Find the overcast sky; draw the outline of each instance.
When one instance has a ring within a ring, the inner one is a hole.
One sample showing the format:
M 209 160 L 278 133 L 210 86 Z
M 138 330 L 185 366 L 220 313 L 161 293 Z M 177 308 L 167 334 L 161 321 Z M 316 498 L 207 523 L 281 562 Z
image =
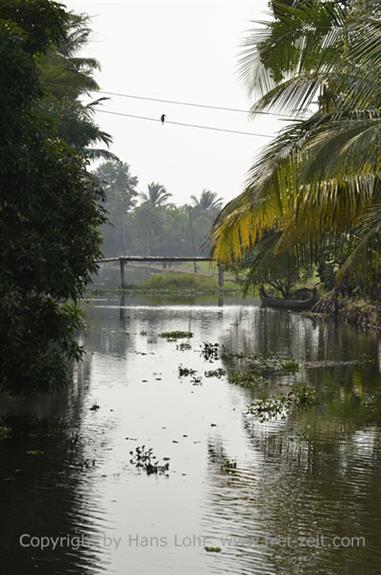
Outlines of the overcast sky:
M 86 12 L 91 16 L 93 32 L 86 54 L 98 58 L 102 68 L 96 78 L 102 90 L 163 99 L 176 100 L 247 109 L 251 103 L 237 75 L 237 59 L 244 34 L 253 26 L 250 21 L 268 18 L 268 0 L 240 1 L 163 1 L 95 0 L 72 0 L 65 2 L 68 8 L 77 12 Z M 269 140 L 264 138 L 184 127 L 98 113 L 96 122 L 114 137 L 112 151 L 131 166 L 131 172 L 139 177 L 139 191 L 143 191 L 149 182 L 156 181 L 164 185 L 173 195 L 176 204 L 187 203 L 191 195 L 198 195 L 205 188 L 215 191 L 227 201 L 241 192 L 247 171 L 255 155 Z M 103 105 L 102 109 L 159 119 L 162 113 L 167 114 L 167 120 L 273 135 L 285 124 L 270 116 L 260 116 L 251 121 L 245 113 L 210 110 L 113 97 Z

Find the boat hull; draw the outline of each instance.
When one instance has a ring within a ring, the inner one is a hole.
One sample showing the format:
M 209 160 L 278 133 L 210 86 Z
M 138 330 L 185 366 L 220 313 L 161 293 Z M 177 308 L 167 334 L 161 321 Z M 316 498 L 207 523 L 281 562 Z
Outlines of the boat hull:
M 277 298 L 269 296 L 265 292 L 264 288 L 260 288 L 260 296 L 261 302 L 265 307 L 269 307 L 281 309 L 287 309 L 297 311 L 305 311 L 309 310 L 314 306 L 318 299 L 317 293 L 316 289 L 312 290 L 312 294 L 311 298 L 304 300 L 296 300 Z

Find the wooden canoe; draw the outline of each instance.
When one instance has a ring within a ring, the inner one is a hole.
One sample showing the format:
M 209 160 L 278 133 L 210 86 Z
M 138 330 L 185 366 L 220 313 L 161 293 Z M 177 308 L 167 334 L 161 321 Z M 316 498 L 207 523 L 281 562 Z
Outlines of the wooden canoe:
M 264 306 L 269 307 L 285 309 L 288 309 L 296 311 L 305 311 L 310 309 L 314 306 L 318 299 L 317 289 L 310 290 L 311 295 L 308 299 L 298 300 L 288 299 L 282 298 L 278 298 L 267 295 L 263 286 L 260 289 L 260 296 L 261 302 Z

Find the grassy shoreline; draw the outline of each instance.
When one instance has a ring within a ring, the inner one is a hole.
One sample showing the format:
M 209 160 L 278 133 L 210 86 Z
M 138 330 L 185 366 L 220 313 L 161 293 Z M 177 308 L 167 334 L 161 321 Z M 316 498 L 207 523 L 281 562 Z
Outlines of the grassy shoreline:
M 150 278 L 140 285 L 130 284 L 125 289 L 121 288 L 105 288 L 92 286 L 88 292 L 96 295 L 109 293 L 116 294 L 150 294 L 155 295 L 159 294 L 190 295 L 202 295 L 209 294 L 213 295 L 223 293 L 218 284 L 217 278 L 213 276 L 206 276 L 189 273 L 173 272 L 168 272 L 164 274 L 158 274 Z M 242 286 L 237 282 L 227 278 L 224 283 L 223 291 L 224 295 L 242 295 Z

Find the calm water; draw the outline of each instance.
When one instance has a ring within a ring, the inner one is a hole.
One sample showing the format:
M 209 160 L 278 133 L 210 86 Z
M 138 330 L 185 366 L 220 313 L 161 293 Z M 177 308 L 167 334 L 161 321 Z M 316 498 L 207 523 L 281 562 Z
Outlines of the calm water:
M 379 575 L 381 568 L 381 420 L 377 400 L 381 384 L 379 339 L 375 335 L 359 333 L 344 326 L 317 324 L 296 314 L 261 309 L 253 304 L 225 301 L 223 308 L 211 299 L 188 304 L 157 301 L 119 301 L 101 299 L 84 304 L 88 315 L 88 330 L 82 337 L 87 356 L 69 393 L 23 401 L 2 397 L 0 407 L 15 430 L 11 438 L 0 441 L 1 573 L 23 575 L 99 574 L 134 575 L 202 574 L 321 575 Z M 202 342 L 221 343 L 230 351 L 244 353 L 278 351 L 292 355 L 303 365 L 298 374 L 272 378 L 270 383 L 250 390 L 228 382 L 228 378 L 202 378 L 202 384 L 194 385 L 189 377 L 178 378 L 179 364 L 203 372 L 223 366 L 229 373 L 242 367 L 239 363 L 208 362 L 199 354 Z M 289 389 L 294 383 L 307 381 L 317 387 L 318 404 L 283 420 L 261 423 L 244 414 L 250 400 Z M 152 448 L 159 458 L 170 457 L 169 476 L 140 473 L 130 462 L 129 452 L 142 445 Z M 191 349 L 179 350 L 176 344 L 158 336 L 162 331 L 191 330 Z M 55 549 L 31 547 L 31 537 L 63 537 Z M 350 364 L 365 353 L 372 360 L 365 365 Z M 235 473 L 226 472 L 229 460 L 238 463 Z M 220 552 L 205 551 L 205 547 L 221 548 Z

